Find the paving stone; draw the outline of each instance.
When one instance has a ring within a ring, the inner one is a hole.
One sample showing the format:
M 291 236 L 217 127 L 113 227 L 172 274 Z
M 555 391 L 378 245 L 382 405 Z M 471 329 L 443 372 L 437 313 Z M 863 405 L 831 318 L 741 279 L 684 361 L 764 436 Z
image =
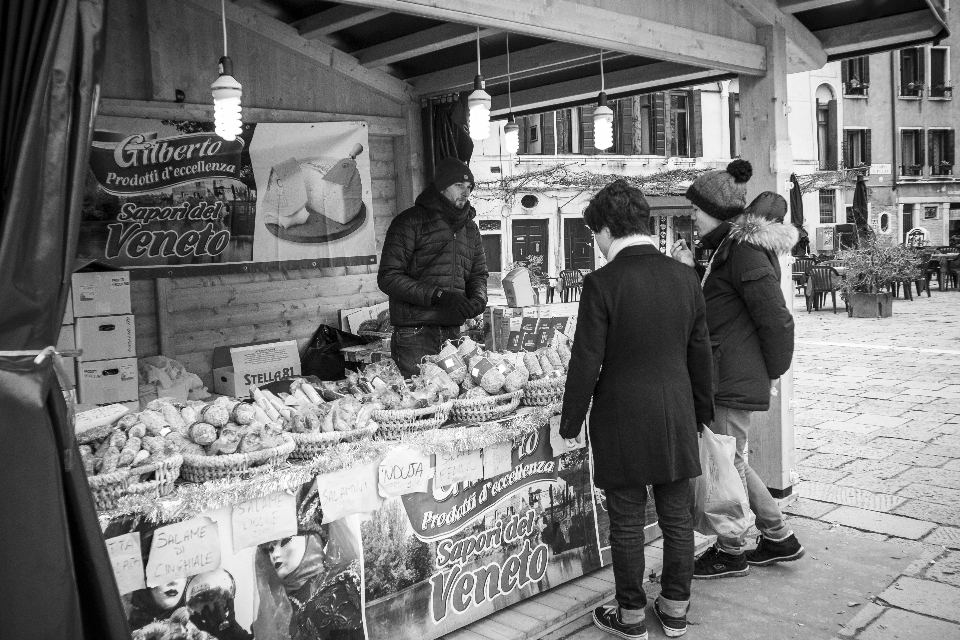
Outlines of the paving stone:
M 826 514 L 838 508 L 837 504 L 822 502 L 800 497 L 791 504 L 783 508 L 783 512 L 787 514 L 815 519 L 819 519 Z
M 937 444 L 933 442 L 923 449 L 919 450 L 919 453 L 925 454 L 933 456 L 938 456 L 950 459 L 960 459 L 960 447 L 954 446 L 948 446 Z
M 896 417 L 901 415 L 915 408 L 915 404 L 877 400 L 867 400 L 856 405 L 853 410 L 859 413 L 867 413 L 877 415 Z
M 913 466 L 932 467 L 940 467 L 949 460 L 949 458 L 938 456 L 930 455 L 920 452 L 910 452 L 908 451 L 890 456 L 889 460 L 893 462 L 897 462 Z
M 955 447 L 960 447 L 960 435 L 944 435 L 939 437 L 930 444 L 937 445 L 941 445 Z
M 916 540 L 921 538 L 935 527 L 934 523 L 901 516 L 848 506 L 842 506 L 822 517 L 825 520 L 857 529 L 903 538 Z
M 924 544 L 939 545 L 951 549 L 956 549 L 960 550 L 960 528 L 943 526 L 939 526 L 929 535 L 923 539 Z
M 814 427 L 817 431 L 812 437 L 829 441 L 831 443 L 839 443 L 853 445 L 864 444 L 875 437 L 874 432 L 866 433 L 854 433 L 830 429 L 821 429 Z
M 803 482 L 798 485 L 798 491 L 800 495 L 809 499 L 849 506 L 857 507 L 874 511 L 887 512 L 906 501 L 905 498 L 890 494 L 877 493 L 853 487 L 816 482 Z
M 817 467 L 827 469 L 835 469 L 845 464 L 857 460 L 853 457 L 833 454 L 813 454 L 803 459 L 804 466 L 811 467 Z
M 944 469 L 952 471 L 956 471 L 960 472 L 960 460 L 951 460 L 944 465 L 943 468 Z
M 908 420 L 903 418 L 876 414 L 864 413 L 849 420 L 849 422 L 857 424 L 863 424 L 880 427 L 894 427 L 904 425 Z
M 872 474 L 850 474 L 834 483 L 840 486 L 846 486 L 882 494 L 892 494 L 903 495 L 901 491 L 908 483 L 894 479 L 884 479 Z
M 840 470 L 801 466 L 798 470 L 798 472 L 802 480 L 829 483 L 834 483 L 847 475 L 846 471 Z
M 888 609 L 872 602 L 868 602 L 862 607 L 860 607 L 853 619 L 844 624 L 838 633 L 840 637 L 851 638 L 866 627 Z
M 960 588 L 951 585 L 909 577 L 905 577 L 898 580 L 884 591 L 878 597 L 887 603 L 896 607 L 921 614 L 955 622 L 960 622 Z M 927 637 L 936 638 L 949 638 L 949 635 L 935 635 Z M 883 619 L 887 614 L 886 612 L 877 622 Z M 954 633 L 960 628 L 955 626 Z
M 922 484 L 912 483 L 906 485 L 895 493 L 898 495 L 906 497 L 944 505 L 960 505 L 960 490 Z
M 960 435 L 960 422 L 955 423 L 951 422 L 932 427 L 931 430 L 940 433 L 945 434 L 956 435 Z
M 923 407 L 918 407 L 917 409 L 909 411 L 899 417 L 910 420 L 925 421 L 931 424 L 942 424 L 949 421 L 953 414 L 933 411 L 927 411 L 923 410 Z
M 796 463 L 798 463 L 813 455 L 813 451 L 800 449 L 795 452 L 794 458 Z
M 885 610 L 874 620 L 857 637 L 861 640 L 945 640 L 949 638 L 960 638 L 960 626 L 943 620 L 939 620 L 899 609 L 890 608 Z
M 919 441 L 894 437 L 880 436 L 875 433 L 876 437 L 869 441 L 869 446 L 889 451 L 896 453 L 906 451 L 916 451 L 924 448 L 925 444 Z
M 797 417 L 821 417 L 825 420 L 845 421 L 849 419 L 853 416 L 847 412 L 815 408 L 816 409 L 805 410 Z
M 797 414 L 794 420 L 795 427 L 796 426 L 810 427 L 818 425 L 827 421 L 827 418 L 821 416 L 811 415 Z
M 926 388 L 910 388 L 903 391 L 904 394 L 918 397 L 924 397 L 938 399 L 956 399 L 960 398 L 960 393 L 952 392 L 947 389 L 949 388 L 945 386 L 935 390 Z
M 929 565 L 925 573 L 924 577 L 955 586 L 960 588 L 960 552 L 952 551 L 936 559 L 935 564 Z
M 877 374 L 877 368 L 854 366 L 845 366 L 836 370 L 836 375 L 841 376 L 867 377 Z
M 891 462 L 889 458 L 881 461 L 859 460 L 844 467 L 844 471 L 851 473 L 867 473 L 885 479 L 891 478 L 909 470 L 911 467 L 906 464 Z
M 836 454 L 865 459 L 878 460 L 894 455 L 894 451 L 863 445 L 852 445 L 837 443 L 831 443 L 820 447 L 817 453 Z
M 912 482 L 923 483 L 955 489 L 960 489 L 960 472 L 943 469 L 924 467 L 906 469 L 898 478 Z
M 898 397 L 900 395 L 896 392 L 872 390 L 868 390 L 858 394 L 858 397 L 869 399 L 882 400 L 890 400 Z
M 794 446 L 798 449 L 807 450 L 816 450 L 823 446 L 831 444 L 830 440 L 815 438 L 802 437 L 798 438 L 795 438 Z
M 960 401 L 954 400 L 944 400 L 928 403 L 928 406 L 931 410 L 943 412 L 956 415 L 960 413 Z
M 934 428 L 917 420 L 912 420 L 906 424 L 896 427 L 889 427 L 873 432 L 873 435 L 880 437 L 893 438 L 904 440 L 910 440 L 920 442 L 929 442 L 942 434 L 934 429 Z
M 855 423 L 848 421 L 836 421 L 830 420 L 814 425 L 819 429 L 833 430 L 851 433 L 865 434 L 874 432 L 882 428 L 882 425 L 873 425 L 861 423 Z
M 896 514 L 933 522 L 940 524 L 954 526 L 960 526 L 960 504 L 948 505 L 912 499 L 895 507 L 891 512 Z
M 903 379 L 871 377 L 863 382 L 864 386 L 892 387 L 901 385 L 905 382 Z

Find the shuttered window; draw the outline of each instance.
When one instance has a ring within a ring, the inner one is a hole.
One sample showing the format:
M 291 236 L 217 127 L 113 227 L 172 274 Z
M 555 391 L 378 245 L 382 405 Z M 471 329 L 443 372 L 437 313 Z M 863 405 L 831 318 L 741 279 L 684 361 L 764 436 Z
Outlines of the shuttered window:
M 857 128 L 849 128 L 844 130 L 843 145 L 843 164 L 844 168 L 853 168 L 871 165 L 871 132 L 869 129 Z
M 928 131 L 928 144 L 931 175 L 936 176 L 953 176 L 955 135 L 953 129 L 933 129 Z
M 870 68 L 870 60 L 868 56 L 862 56 L 842 61 L 841 67 L 843 90 L 844 96 L 867 96 L 870 80 L 869 76 Z

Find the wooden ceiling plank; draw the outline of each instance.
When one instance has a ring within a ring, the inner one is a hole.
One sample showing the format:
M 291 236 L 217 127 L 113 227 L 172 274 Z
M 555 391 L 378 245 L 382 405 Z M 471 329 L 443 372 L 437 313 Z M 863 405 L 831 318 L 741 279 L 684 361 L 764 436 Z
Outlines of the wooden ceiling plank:
M 388 14 L 385 10 L 359 8 L 354 6 L 346 5 L 340 5 L 334 8 L 317 13 L 292 23 L 293 27 L 297 29 L 301 36 L 308 39 L 319 38 L 335 32 L 356 26 Z
M 827 55 L 820 41 L 794 16 L 784 12 L 779 8 L 774 0 L 725 0 L 728 4 L 755 27 L 782 25 L 785 30 L 788 46 L 793 54 L 790 58 L 796 60 L 797 64 L 791 65 L 790 72 L 807 71 L 821 69 L 827 62 Z
M 567 43 L 553 42 L 510 53 L 510 65 L 511 77 L 515 79 L 532 75 L 552 72 L 599 59 L 599 50 Z M 434 95 L 471 87 L 476 68 L 474 62 L 406 79 L 420 96 Z M 481 63 L 482 74 L 489 85 L 507 81 L 507 55 L 502 55 L 483 59 Z M 605 60 L 625 55 L 619 53 L 606 53 Z
M 697 84 L 698 80 L 716 76 L 723 72 L 672 62 L 658 62 L 650 64 L 605 74 L 605 89 L 608 94 L 639 91 L 668 83 L 687 81 L 691 84 Z M 553 105 L 578 101 L 595 99 L 599 93 L 599 78 L 582 78 L 512 93 L 512 103 L 514 112 L 536 108 L 548 109 Z M 508 110 L 507 95 L 495 95 L 492 101 L 491 117 L 507 115 Z
M 477 38 L 477 31 L 475 27 L 457 24 L 444 24 L 363 49 L 352 53 L 366 69 L 384 66 L 400 61 L 473 41 Z M 500 33 L 499 29 L 480 29 L 480 39 Z
M 750 75 L 765 74 L 766 54 L 764 47 L 747 41 L 704 33 L 696 29 L 638 17 L 615 10 L 587 5 L 571 0 L 513 0 L 509 2 L 494 0 L 459 0 L 455 3 L 441 3 L 434 0 L 347 0 L 352 4 L 421 16 L 449 22 L 471 24 L 559 41 L 612 50 L 640 56 Z M 705 22 L 720 16 L 725 17 L 729 7 L 722 3 L 704 5 L 699 19 Z
M 261 37 L 326 67 L 390 99 L 405 105 L 415 96 L 411 88 L 407 83 L 379 70 L 365 68 L 358 63 L 357 59 L 321 41 L 303 39 L 294 27 L 254 10 L 239 8 L 233 4 L 226 4 L 227 18 Z M 184 0 L 219 15 L 222 5 L 216 0 Z
M 794 14 L 805 11 L 823 8 L 845 3 L 851 0 L 779 0 L 778 5 L 780 9 L 786 13 Z
M 943 27 L 929 11 L 922 10 L 914 12 L 816 31 L 814 35 L 822 42 L 825 51 L 830 55 L 841 55 L 881 47 L 891 47 L 897 44 L 935 37 Z

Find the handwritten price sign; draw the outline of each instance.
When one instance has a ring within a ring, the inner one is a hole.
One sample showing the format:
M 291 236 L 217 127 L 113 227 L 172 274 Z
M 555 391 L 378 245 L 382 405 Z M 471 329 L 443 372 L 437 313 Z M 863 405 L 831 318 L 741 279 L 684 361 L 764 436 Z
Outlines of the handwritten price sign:
M 285 492 L 277 492 L 269 495 L 237 504 L 233 509 L 231 515 L 233 534 L 234 550 L 239 550 L 262 543 L 280 539 L 297 533 L 296 504 L 294 496 Z
M 323 511 L 323 524 L 329 523 L 351 514 L 377 510 L 383 501 L 378 492 L 378 463 L 368 464 L 318 476 L 315 480 Z
M 503 442 L 484 449 L 482 457 L 483 467 L 483 479 L 489 479 L 508 472 L 512 469 L 512 451 L 513 447 L 511 442 Z
M 462 453 L 457 451 L 452 454 L 440 453 L 436 455 L 435 486 L 441 487 L 450 485 L 459 482 L 467 482 L 483 478 L 483 467 L 481 449 Z
M 113 567 L 120 593 L 125 594 L 145 587 L 145 578 L 142 560 L 139 531 L 126 534 L 106 540 L 107 548 Z
M 174 579 L 187 577 L 216 569 L 221 565 L 221 550 L 218 526 L 208 517 L 198 517 L 186 521 L 159 528 L 154 532 L 147 568 L 146 586 L 152 587 L 164 584 Z
M 426 492 L 428 488 L 428 481 L 433 472 L 430 463 L 430 456 L 411 449 L 399 449 L 389 453 L 380 464 L 378 470 L 378 493 L 384 497 L 394 497 L 410 493 L 421 492 Z

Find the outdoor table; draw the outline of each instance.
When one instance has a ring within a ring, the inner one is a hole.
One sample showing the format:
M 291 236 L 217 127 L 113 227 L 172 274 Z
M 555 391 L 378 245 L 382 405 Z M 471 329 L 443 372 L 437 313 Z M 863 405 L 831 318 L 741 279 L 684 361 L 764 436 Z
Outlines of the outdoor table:
M 931 256 L 931 260 L 935 260 L 939 261 L 938 287 L 939 291 L 944 291 L 946 279 L 948 278 L 948 262 L 960 256 L 960 252 L 956 253 L 935 253 Z

